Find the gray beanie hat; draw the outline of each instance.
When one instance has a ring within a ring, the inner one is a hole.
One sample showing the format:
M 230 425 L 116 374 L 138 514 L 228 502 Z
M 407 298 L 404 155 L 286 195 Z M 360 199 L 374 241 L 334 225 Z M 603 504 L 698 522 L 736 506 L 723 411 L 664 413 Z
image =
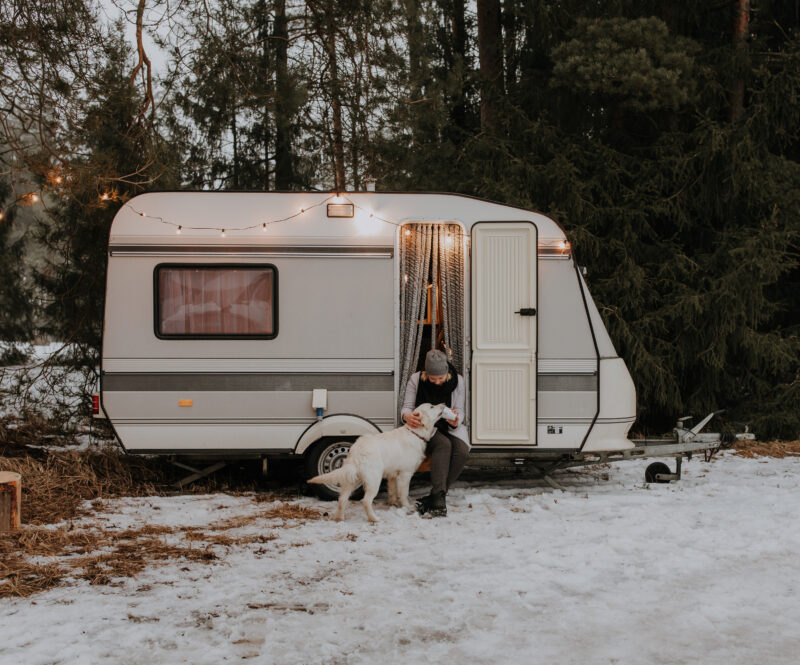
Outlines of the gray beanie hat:
M 427 352 L 425 359 L 425 370 L 428 375 L 437 376 L 448 374 L 448 367 L 447 356 L 443 351 L 434 349 Z

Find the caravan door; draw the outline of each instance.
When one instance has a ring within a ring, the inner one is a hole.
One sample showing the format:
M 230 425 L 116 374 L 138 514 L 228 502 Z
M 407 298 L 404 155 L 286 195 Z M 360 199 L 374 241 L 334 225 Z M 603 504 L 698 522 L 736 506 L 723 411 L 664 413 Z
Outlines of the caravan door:
M 472 332 L 471 336 L 472 362 L 471 440 L 474 445 L 536 446 L 537 228 L 530 222 L 480 222 L 472 226 L 471 234 Z

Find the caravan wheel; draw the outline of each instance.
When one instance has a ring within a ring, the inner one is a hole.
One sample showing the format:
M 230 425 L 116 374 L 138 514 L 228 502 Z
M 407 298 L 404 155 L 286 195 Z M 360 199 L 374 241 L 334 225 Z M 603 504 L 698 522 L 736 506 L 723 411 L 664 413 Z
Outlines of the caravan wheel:
M 313 446 L 306 456 L 306 479 L 335 470 L 341 466 L 346 458 L 354 439 L 322 439 Z M 335 485 L 319 485 L 315 484 L 311 486 L 322 500 L 337 500 L 339 495 L 339 487 Z M 350 497 L 357 500 L 363 497 L 363 492 L 360 488 Z
M 654 482 L 661 483 L 669 483 L 669 479 L 657 479 L 656 474 L 670 474 L 671 471 L 667 464 L 660 462 L 653 462 L 645 469 L 645 482 L 650 483 Z

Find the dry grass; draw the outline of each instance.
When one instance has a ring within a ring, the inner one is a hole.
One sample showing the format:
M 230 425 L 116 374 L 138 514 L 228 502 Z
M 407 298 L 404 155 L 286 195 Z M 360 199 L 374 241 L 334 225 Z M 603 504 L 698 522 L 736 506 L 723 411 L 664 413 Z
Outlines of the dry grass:
M 28 524 L 53 524 L 78 516 L 80 504 L 86 500 L 117 496 L 142 496 L 166 493 L 174 475 L 164 460 L 125 455 L 115 444 L 83 449 L 74 448 L 77 441 L 75 433 L 62 431 L 56 423 L 29 415 L 26 419 L 6 417 L 0 419 L 0 470 L 13 471 L 22 474 L 23 501 L 22 506 L 22 522 Z
M 0 418 L 0 471 L 13 471 L 22 474 L 22 522 L 28 524 L 54 524 L 80 516 L 80 506 L 84 501 L 123 496 L 174 495 L 173 483 L 188 472 L 171 465 L 164 457 L 148 457 L 125 454 L 117 444 L 113 443 L 78 449 L 74 433 L 60 431 L 55 423 L 34 418 L 20 419 Z M 222 490 L 235 494 L 259 489 L 259 477 L 244 473 L 234 464 L 184 489 L 182 493 L 204 493 Z M 276 499 L 273 493 L 262 500 L 269 501 Z M 283 490 L 282 495 L 289 496 L 289 490 Z
M 147 525 L 140 528 L 120 530 L 104 529 L 92 524 L 88 528 L 25 526 L 21 531 L 0 535 L 0 597 L 25 597 L 77 579 L 88 580 L 91 585 L 119 585 L 124 578 L 134 578 L 147 567 L 177 560 L 203 564 L 212 563 L 220 559 L 219 548 L 253 545 L 265 545 L 279 538 L 274 532 L 242 534 L 235 531 L 256 522 L 283 520 L 279 525 L 271 524 L 270 528 L 285 525 L 288 520 L 300 522 L 323 517 L 319 511 L 285 503 L 280 503 L 267 509 L 218 521 L 202 527 Z M 48 563 L 39 563 L 43 559 L 49 559 Z
M 751 441 L 737 441 L 730 446 L 734 455 L 747 458 L 764 457 L 783 458 L 793 456 L 800 456 L 800 441 L 773 441 L 769 442 Z
M 323 517 L 319 511 L 276 500 L 276 495 L 254 495 L 255 504 L 270 502 L 269 506 L 253 506 L 254 510 L 199 527 L 145 525 L 140 528 L 123 530 L 105 529 L 95 523 L 77 527 L 70 521 L 104 509 L 104 499 L 123 496 L 174 495 L 171 485 L 182 473 L 162 459 L 126 455 L 116 445 L 77 449 L 74 432 L 63 431 L 58 423 L 30 416 L 25 419 L 0 417 L 0 469 L 21 473 L 23 481 L 22 531 L 0 535 L 0 597 L 23 597 L 78 579 L 86 580 L 95 585 L 120 584 L 122 579 L 134 577 L 147 567 L 177 560 L 205 564 L 216 562 L 227 547 L 255 545 L 264 554 L 264 546 L 279 538 L 274 532 L 242 534 L 239 529 L 258 523 L 286 527 Z M 190 492 L 206 492 L 218 490 L 223 482 L 231 495 L 255 489 L 254 479 L 237 477 L 235 466 L 227 475 L 220 474 L 192 486 Z
M 167 489 L 162 479 L 140 459 L 123 457 L 120 453 L 109 451 L 67 450 L 48 454 L 40 460 L 30 456 L 0 457 L 0 469 L 20 473 L 23 480 L 22 522 L 29 524 L 50 524 L 77 517 L 82 501 L 103 497 L 122 496 L 144 496 L 162 493 Z
M 239 529 L 256 523 L 282 520 L 278 526 L 287 526 L 323 516 L 317 511 L 284 503 L 275 503 L 276 495 L 255 495 L 254 503 L 271 502 L 269 506 L 253 506 L 253 511 L 199 527 L 146 525 L 139 528 L 122 530 L 106 529 L 94 522 L 86 521 L 87 526 L 77 526 L 71 521 L 105 509 L 104 499 L 123 496 L 171 495 L 175 493 L 171 485 L 184 472 L 175 468 L 162 458 L 149 458 L 126 455 L 115 445 L 77 449 L 74 433 L 62 431 L 56 423 L 35 418 L 17 419 L 0 417 L 0 469 L 21 473 L 23 491 L 22 514 L 23 528 L 17 532 L 0 534 L 0 597 L 22 597 L 81 579 L 96 585 L 118 584 L 125 578 L 135 577 L 147 567 L 177 560 L 205 564 L 216 562 L 228 547 L 253 545 L 262 548 L 279 537 L 272 532 L 242 534 Z M 236 466 L 229 471 L 195 484 L 188 490 L 193 493 L 214 491 L 224 486 L 232 495 L 255 489 L 257 483 L 251 478 L 237 476 Z
M 269 519 L 279 518 L 285 520 L 309 520 L 322 518 L 323 514 L 320 511 L 312 508 L 289 503 L 281 503 L 276 506 L 265 511 L 261 514 L 264 518 Z

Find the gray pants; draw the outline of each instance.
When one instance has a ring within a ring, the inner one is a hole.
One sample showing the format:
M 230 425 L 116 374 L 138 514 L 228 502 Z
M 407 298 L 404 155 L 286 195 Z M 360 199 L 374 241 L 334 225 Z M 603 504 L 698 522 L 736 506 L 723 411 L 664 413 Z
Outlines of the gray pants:
M 465 442 L 454 436 L 438 432 L 429 440 L 425 452 L 431 455 L 430 471 L 432 486 L 431 493 L 446 492 L 456 480 L 462 471 L 469 455 L 469 447 Z

